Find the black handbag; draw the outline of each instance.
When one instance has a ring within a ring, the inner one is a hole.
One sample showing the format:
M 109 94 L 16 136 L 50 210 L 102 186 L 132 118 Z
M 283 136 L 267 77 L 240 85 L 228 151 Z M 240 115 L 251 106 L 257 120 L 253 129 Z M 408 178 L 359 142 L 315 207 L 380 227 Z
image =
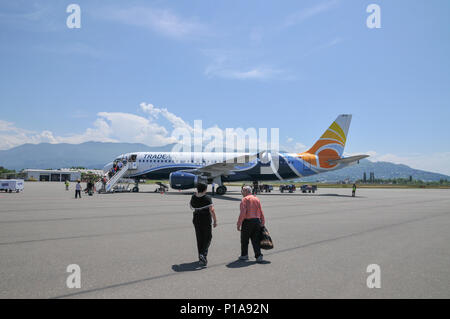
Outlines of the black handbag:
M 273 246 L 273 242 L 267 229 L 265 226 L 262 226 L 261 229 L 261 235 L 260 248 L 263 249 L 268 250 L 273 249 L 274 245 Z

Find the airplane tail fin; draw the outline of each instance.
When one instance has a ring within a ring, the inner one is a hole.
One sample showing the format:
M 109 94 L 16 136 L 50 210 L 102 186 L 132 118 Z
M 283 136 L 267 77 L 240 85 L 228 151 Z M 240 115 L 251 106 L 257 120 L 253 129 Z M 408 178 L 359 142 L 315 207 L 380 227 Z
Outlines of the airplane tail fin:
M 322 135 L 316 143 L 307 151 L 304 153 L 315 155 L 318 157 L 321 167 L 331 167 L 328 161 L 338 159 L 342 157 L 352 116 L 353 115 L 347 114 L 340 114 L 336 119 Z

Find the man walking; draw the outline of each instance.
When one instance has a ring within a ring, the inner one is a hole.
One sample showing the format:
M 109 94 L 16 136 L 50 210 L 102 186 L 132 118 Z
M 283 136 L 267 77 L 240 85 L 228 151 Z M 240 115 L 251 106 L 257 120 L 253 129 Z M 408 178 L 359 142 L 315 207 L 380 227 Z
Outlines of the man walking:
M 244 186 L 241 191 L 243 198 L 240 205 L 240 213 L 237 225 L 237 230 L 241 232 L 241 253 L 240 260 L 248 260 L 248 250 L 249 240 L 251 240 L 255 256 L 257 262 L 263 262 L 263 256 L 260 248 L 261 232 L 261 227 L 265 225 L 265 220 L 260 201 L 256 196 L 252 195 L 252 188 L 249 186 Z

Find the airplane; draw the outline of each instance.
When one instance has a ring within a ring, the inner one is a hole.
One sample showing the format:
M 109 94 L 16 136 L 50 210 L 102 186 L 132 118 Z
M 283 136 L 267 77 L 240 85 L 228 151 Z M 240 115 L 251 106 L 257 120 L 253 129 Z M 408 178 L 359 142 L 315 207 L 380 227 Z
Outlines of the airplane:
M 195 188 L 198 183 L 217 184 L 216 194 L 223 195 L 227 192 L 225 182 L 254 181 L 265 181 L 282 180 L 305 177 L 346 167 L 357 163 L 370 155 L 359 155 L 347 157 L 342 157 L 352 116 L 348 114 L 341 114 L 333 122 L 312 147 L 305 152 L 296 153 L 278 152 L 274 154 L 268 151 L 264 151 L 256 153 L 235 152 L 229 153 L 205 152 L 197 153 L 189 152 L 139 152 L 122 154 L 113 161 L 126 163 L 108 182 L 104 191 L 111 191 L 114 184 L 121 178 L 127 178 L 134 179 L 136 183 L 132 191 L 139 192 L 138 182 L 142 179 L 168 179 L 172 189 L 183 190 Z M 106 175 L 113 165 L 112 161 L 103 168 Z M 278 158 L 278 165 L 274 164 Z

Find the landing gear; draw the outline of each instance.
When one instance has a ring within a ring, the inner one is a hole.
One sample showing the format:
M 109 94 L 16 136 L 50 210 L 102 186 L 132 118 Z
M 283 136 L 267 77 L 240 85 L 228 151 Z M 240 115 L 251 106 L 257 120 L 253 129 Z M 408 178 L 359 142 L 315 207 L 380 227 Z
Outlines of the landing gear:
M 227 188 L 222 183 L 221 176 L 218 176 L 214 178 L 212 182 L 219 186 L 215 189 L 215 193 L 220 196 L 225 194 L 227 192 Z
M 222 186 L 217 187 L 216 192 L 217 195 L 224 195 L 226 193 L 227 189 L 225 186 L 221 185 Z
M 138 183 L 139 185 L 139 180 L 135 180 L 135 185 L 132 189 L 132 192 L 139 192 L 139 188 Z

